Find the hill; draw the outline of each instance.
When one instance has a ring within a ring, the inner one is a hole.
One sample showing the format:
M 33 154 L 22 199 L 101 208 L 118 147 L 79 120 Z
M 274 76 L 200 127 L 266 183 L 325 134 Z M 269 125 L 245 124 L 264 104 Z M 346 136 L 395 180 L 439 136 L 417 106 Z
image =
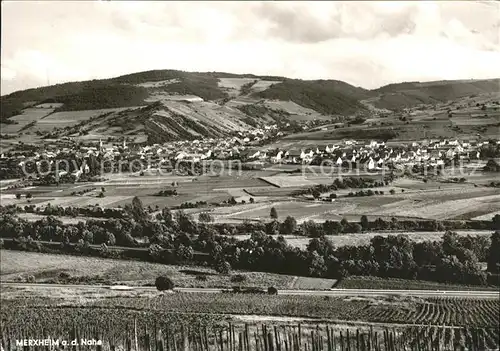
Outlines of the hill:
M 500 92 L 500 79 L 490 79 L 488 80 L 467 80 L 445 81 L 423 82 L 408 82 L 396 84 L 390 84 L 374 90 L 373 89 L 374 97 L 368 100 L 374 107 L 395 110 L 415 106 L 421 104 L 431 104 L 453 100 L 473 95 L 496 93 Z
M 279 122 L 322 120 L 328 121 L 338 117 L 349 120 L 361 115 L 368 118 L 381 111 L 391 110 L 396 111 L 425 104 L 431 105 L 468 96 L 487 94 L 499 91 L 499 80 L 420 82 L 409 82 L 389 85 L 373 90 L 368 90 L 335 80 L 301 80 L 275 76 L 263 76 L 217 72 L 188 72 L 173 70 L 154 70 L 125 75 L 113 78 L 60 84 L 21 91 L 1 97 L 1 113 L 2 133 L 11 134 L 21 133 L 56 137 L 81 135 L 108 136 L 122 133 L 131 135 L 141 133 L 155 141 L 161 141 L 207 137 L 220 137 L 234 132 Z

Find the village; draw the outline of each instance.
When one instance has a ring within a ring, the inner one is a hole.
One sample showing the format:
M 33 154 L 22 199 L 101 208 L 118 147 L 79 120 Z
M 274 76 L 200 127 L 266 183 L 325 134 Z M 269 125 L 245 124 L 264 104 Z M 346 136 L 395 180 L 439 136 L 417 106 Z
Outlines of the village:
M 407 142 L 361 141 L 349 139 L 336 141 L 330 144 L 319 141 L 317 147 L 273 147 L 272 142 L 284 134 L 278 130 L 276 124 L 262 129 L 258 129 L 246 132 L 239 132 L 234 136 L 226 138 L 176 141 L 150 145 L 130 144 L 124 139 L 120 143 L 106 142 L 76 143 L 69 138 L 59 140 L 36 147 L 26 144 L 20 144 L 17 148 L 1 154 L 0 159 L 2 179 L 9 179 L 9 171 L 14 175 L 20 175 L 15 170 L 24 169 L 29 162 L 36 165 L 35 169 L 40 170 L 40 164 L 46 162 L 53 164 L 65 160 L 97 158 L 101 161 L 121 160 L 130 162 L 136 160 L 142 162 L 141 171 L 151 171 L 164 168 L 167 163 L 172 167 L 172 163 L 179 162 L 197 163 L 201 162 L 237 160 L 247 169 L 261 169 L 269 165 L 283 164 L 288 165 L 317 165 L 343 167 L 357 166 L 369 170 L 381 169 L 390 164 L 395 167 L 424 163 L 429 166 L 440 166 L 451 160 L 466 162 L 488 158 L 481 156 L 481 148 L 500 144 L 499 140 L 479 140 L 433 139 Z M 83 164 L 80 168 L 72 170 L 72 174 L 78 179 L 81 175 L 89 171 L 89 164 Z M 67 170 L 59 170 L 57 176 L 67 175 Z M 31 173 L 31 178 L 38 176 Z

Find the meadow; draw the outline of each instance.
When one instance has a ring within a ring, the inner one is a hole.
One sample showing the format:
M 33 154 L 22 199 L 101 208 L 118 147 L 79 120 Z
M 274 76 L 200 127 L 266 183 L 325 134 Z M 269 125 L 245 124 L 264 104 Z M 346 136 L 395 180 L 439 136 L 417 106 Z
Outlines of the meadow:
M 178 287 L 202 287 L 213 288 L 230 287 L 234 285 L 267 287 L 273 286 L 279 289 L 328 289 L 334 285 L 335 280 L 331 279 L 300 277 L 269 273 L 236 271 L 231 274 L 218 274 L 213 268 L 196 266 L 169 265 L 129 260 L 122 260 L 39 253 L 4 250 L 0 250 L 1 281 L 16 281 L 23 280 L 32 274 L 37 282 L 55 281 L 63 271 L 73 277 L 84 277 L 90 280 L 98 280 L 137 286 L 154 283 L 154 279 L 160 275 L 168 275 Z M 245 277 L 243 282 L 234 283 L 231 279 L 236 273 Z M 202 280 L 198 277 L 206 277 Z

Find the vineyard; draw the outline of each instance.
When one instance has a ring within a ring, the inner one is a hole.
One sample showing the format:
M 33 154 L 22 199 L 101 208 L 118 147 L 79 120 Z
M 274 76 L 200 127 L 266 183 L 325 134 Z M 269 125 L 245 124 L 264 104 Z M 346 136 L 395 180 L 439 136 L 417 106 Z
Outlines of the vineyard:
M 175 293 L 157 296 L 129 297 L 118 297 L 90 300 L 84 303 L 80 301 L 62 302 L 55 300 L 40 299 L 24 306 L 61 307 L 71 308 L 75 307 L 96 308 L 102 310 L 112 309 L 157 312 L 167 311 L 171 313 L 191 313 L 201 315 L 257 315 L 282 316 L 341 321 L 358 321 L 380 323 L 465 327 L 488 328 L 499 324 L 500 300 L 496 299 L 452 298 L 430 298 L 380 297 L 335 297 L 238 294 Z
M 70 347 L 61 347 L 63 340 L 96 340 L 99 344 L 94 348 L 98 350 L 155 351 L 224 351 L 257 351 L 340 350 L 359 351 L 376 350 L 385 351 L 414 350 L 424 351 L 445 350 L 477 350 L 498 349 L 498 343 L 499 328 L 470 328 L 430 327 L 376 328 L 372 327 L 358 328 L 324 324 L 318 325 L 292 325 L 242 324 L 220 323 L 209 327 L 198 320 L 190 322 L 191 316 L 182 316 L 184 324 L 167 319 L 153 319 L 147 315 L 133 316 L 126 312 L 115 309 L 110 315 L 98 309 L 73 311 L 69 315 L 65 309 L 51 311 L 43 309 L 30 314 L 30 322 L 22 325 L 13 325 L 6 321 L 2 324 L 2 348 L 7 351 L 16 350 L 15 340 L 35 335 L 39 339 L 55 340 L 53 350 L 66 349 Z M 72 350 L 88 349 L 88 346 L 73 346 Z M 120 317 L 130 317 L 130 320 L 120 322 Z M 58 316 L 53 315 L 54 311 Z
M 15 339 L 28 338 L 63 340 L 84 339 L 103 340 L 97 350 L 170 351 L 238 351 L 351 350 L 478 350 L 497 349 L 499 345 L 499 317 L 500 301 L 496 299 L 473 299 L 445 298 L 419 299 L 412 302 L 387 299 L 372 300 L 357 298 L 342 298 L 271 296 L 264 295 L 175 293 L 152 297 L 125 297 L 82 300 L 78 303 L 49 298 L 2 299 L 1 319 L 2 323 L 1 337 L 3 350 L 10 351 L 15 349 Z M 259 318 L 274 315 L 271 322 Z M 83 350 L 89 347 L 73 347 L 75 351 Z

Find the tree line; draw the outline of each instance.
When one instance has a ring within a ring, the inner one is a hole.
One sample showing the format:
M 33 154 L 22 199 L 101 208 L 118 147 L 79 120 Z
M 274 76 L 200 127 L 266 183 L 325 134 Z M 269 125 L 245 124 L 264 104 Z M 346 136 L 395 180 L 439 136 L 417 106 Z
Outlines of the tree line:
M 429 280 L 443 282 L 470 284 L 487 284 L 490 275 L 499 273 L 500 232 L 496 231 L 491 238 L 468 236 L 462 237 L 451 231 L 445 233 L 442 241 L 415 242 L 405 235 L 374 236 L 367 245 L 335 247 L 325 235 L 341 227 L 357 226 L 361 230 L 376 226 L 386 226 L 387 222 L 380 219 L 370 223 L 365 217 L 358 223 L 344 220 L 340 222 L 329 221 L 322 223 L 306 222 L 298 226 L 293 217 L 288 217 L 282 222 L 274 220 L 264 225 L 246 222 L 238 226 L 211 223 L 210 218 L 205 218 L 199 222 L 194 221 L 192 216 L 182 211 L 173 212 L 166 208 L 161 211 L 154 222 L 138 198 L 134 198 L 132 204 L 125 207 L 127 219 L 90 220 L 76 224 L 64 224 L 55 217 L 49 216 L 36 222 L 29 222 L 6 212 L 0 215 L 0 233 L 3 238 L 15 238 L 19 249 L 43 250 L 42 241 L 61 243 L 60 248 L 62 252 L 90 253 L 89 245 L 102 245 L 96 253 L 109 258 L 109 246 L 140 247 L 148 249 L 142 258 L 163 263 L 194 263 L 197 252 L 204 253 L 206 263 L 223 273 L 233 269 L 239 269 L 316 277 L 341 278 L 350 275 L 366 275 Z M 307 228 L 310 240 L 306 250 L 289 245 L 282 235 L 269 235 L 269 233 L 294 233 L 299 228 Z M 238 240 L 229 230 L 237 227 L 240 233 L 250 234 L 250 239 Z M 497 215 L 490 225 L 499 229 L 500 216 Z M 488 273 L 483 272 L 479 262 L 488 262 Z

